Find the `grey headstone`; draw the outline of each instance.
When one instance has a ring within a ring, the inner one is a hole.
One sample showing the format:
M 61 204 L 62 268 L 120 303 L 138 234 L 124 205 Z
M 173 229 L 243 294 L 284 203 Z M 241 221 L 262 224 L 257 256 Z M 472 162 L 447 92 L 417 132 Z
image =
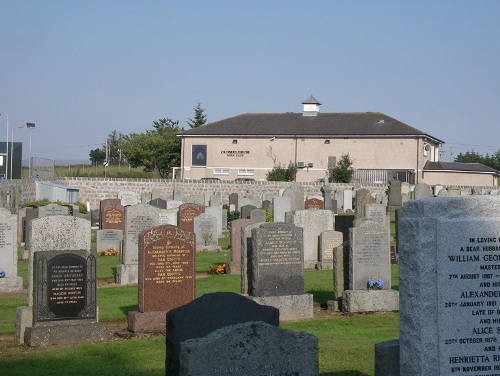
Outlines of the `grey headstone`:
M 217 219 L 211 215 L 206 213 L 204 213 L 194 218 L 194 232 L 196 236 L 196 244 L 200 246 L 218 245 L 218 240 Z
M 250 219 L 251 213 L 253 210 L 257 209 L 256 206 L 252 205 L 245 205 L 240 208 L 240 214 L 241 218 L 246 219 Z
M 151 201 L 151 193 L 147 192 L 142 192 L 140 198 L 141 196 L 141 202 L 142 204 L 146 204 L 150 202 L 148 201 Z
M 344 189 L 342 198 L 343 202 L 343 211 L 344 213 L 348 211 L 353 209 L 352 203 L 353 197 L 353 191 L 351 190 L 345 190 Z
M 181 201 L 171 200 L 167 200 L 167 209 L 172 209 L 177 208 L 184 203 Z
M 266 223 L 252 230 L 252 247 L 251 252 L 248 256 L 250 260 L 251 270 L 249 270 L 249 295 L 256 296 L 274 296 L 304 294 L 304 255 L 303 232 L 301 228 L 292 224 L 278 223 Z
M 319 242 L 320 245 L 319 250 L 319 260 L 323 265 L 323 269 L 333 269 L 333 250 L 337 247 L 342 245 L 343 241 L 343 236 L 341 232 L 331 230 L 327 230 L 320 233 Z M 329 265 L 329 267 L 326 266 Z
M 160 225 L 164 225 L 168 224 L 176 226 L 178 225 L 178 210 L 179 209 L 176 208 L 172 209 L 160 209 L 158 214 L 159 218 L 158 223 Z
M 57 215 L 69 215 L 69 208 L 66 206 L 54 204 L 49 204 L 47 205 L 38 207 L 38 218 Z
M 0 292 L 22 292 L 22 278 L 18 277 L 17 264 L 18 259 L 17 246 L 17 220 L 16 216 L 11 214 L 9 210 L 0 208 L 0 267 L 5 273 L 4 278 L 0 278 Z
M 365 208 L 367 204 L 371 204 L 375 202 L 375 200 L 367 189 L 358 189 L 355 193 L 355 215 L 356 219 L 363 219 L 365 216 Z
M 292 211 L 299 210 L 303 210 L 304 208 L 304 190 L 303 186 L 299 183 L 294 182 L 292 185 L 283 192 L 283 196 L 286 197 L 290 197 L 291 201 L 291 209 Z
M 266 211 L 262 209 L 255 209 L 250 212 L 250 219 L 255 222 L 266 222 Z
M 372 221 L 364 220 L 357 226 L 350 229 L 350 273 L 349 277 L 351 290 L 366 290 L 369 278 L 376 276 L 384 281 L 384 289 L 390 290 L 391 286 L 390 247 L 388 228 Z
M 291 211 L 292 209 L 291 198 L 289 197 L 282 196 L 278 197 L 273 198 L 273 213 L 272 211 L 273 217 L 273 222 L 284 222 L 285 220 L 285 213 Z
M 222 207 L 219 205 L 215 206 L 210 206 L 205 208 L 205 213 L 209 215 L 210 215 L 216 219 L 216 223 L 217 227 L 216 226 L 217 233 L 217 237 L 222 234 L 223 227 L 222 220 Z
M 415 200 L 423 198 L 427 198 L 432 197 L 431 187 L 428 185 L 424 183 L 417 183 L 415 187 L 413 192 Z
M 194 375 L 226 373 L 236 369 L 237 374 L 243 376 L 266 375 L 318 375 L 319 369 L 318 346 L 318 338 L 305 332 L 293 332 L 261 322 L 248 322 L 221 328 L 202 338 L 187 340 L 181 343 L 180 366 L 180 376 Z
M 291 223 L 299 227 L 303 228 L 304 260 L 304 267 L 310 269 L 315 267 L 319 260 L 319 251 L 318 246 L 320 234 L 324 231 L 334 230 L 334 215 L 332 211 L 319 209 L 313 210 L 306 209 L 304 210 L 298 210 L 293 212 L 289 212 L 286 217 L 286 222 Z
M 365 219 L 371 220 L 376 222 L 384 226 L 388 226 L 389 225 L 389 221 L 387 213 L 387 209 L 385 205 L 377 204 L 367 204 L 365 207 Z
M 136 205 L 125 207 L 125 226 L 122 257 L 121 264 L 125 264 L 138 265 L 138 244 L 139 234 L 143 231 L 155 227 L 159 225 L 159 215 L 160 209 L 148 204 L 138 204 Z
M 499 361 L 496 354 L 490 351 L 499 341 L 498 330 L 498 273 L 499 267 L 500 199 L 496 196 L 463 196 L 437 199 L 430 198 L 404 203 L 404 217 L 400 219 L 399 263 L 400 290 L 400 350 L 401 374 L 421 376 L 425 375 L 474 374 L 494 374 Z
M 115 230 L 109 229 L 111 230 L 97 230 L 96 237 L 96 249 L 98 254 L 101 251 L 108 251 L 113 249 L 117 251 L 121 255 L 122 244 L 123 238 L 123 231 L 119 230 Z
M 137 194 L 135 192 L 127 191 L 121 191 L 118 193 L 118 197 L 121 201 L 121 205 L 125 207 L 125 206 L 129 206 L 138 204 L 139 202 Z
M 252 260 L 248 257 L 252 252 L 252 229 L 260 227 L 261 223 L 254 223 L 241 227 L 241 260 L 240 264 L 241 268 L 241 294 L 248 294 L 249 278 L 249 273 L 252 269 L 250 264 Z
M 250 321 L 262 321 L 274 326 L 279 326 L 279 312 L 276 308 L 258 304 L 238 294 L 226 292 L 219 292 L 202 295 L 203 296 L 186 305 L 172 310 L 167 313 L 166 348 L 166 375 L 179 375 L 179 362 L 181 343 L 187 340 L 206 336 L 216 330 L 227 326 Z M 231 307 L 231 309 L 221 309 L 221 307 Z M 207 374 L 205 369 L 201 374 Z M 206 319 L 200 320 L 201 315 Z
M 237 211 L 241 212 L 243 206 L 250 205 L 255 206 L 254 204 L 254 200 L 247 197 L 243 197 L 238 200 L 238 207 Z

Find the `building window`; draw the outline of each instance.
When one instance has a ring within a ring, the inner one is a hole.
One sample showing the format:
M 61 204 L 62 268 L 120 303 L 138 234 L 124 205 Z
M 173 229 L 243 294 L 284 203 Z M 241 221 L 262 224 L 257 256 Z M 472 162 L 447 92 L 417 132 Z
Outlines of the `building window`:
M 238 172 L 238 176 L 253 176 L 254 174 L 254 169 L 239 169 Z
M 214 175 L 229 175 L 230 171 L 229 169 L 225 168 L 215 168 L 214 171 Z
M 207 145 L 192 145 L 192 161 L 191 165 L 194 166 L 202 167 L 206 167 L 207 147 Z

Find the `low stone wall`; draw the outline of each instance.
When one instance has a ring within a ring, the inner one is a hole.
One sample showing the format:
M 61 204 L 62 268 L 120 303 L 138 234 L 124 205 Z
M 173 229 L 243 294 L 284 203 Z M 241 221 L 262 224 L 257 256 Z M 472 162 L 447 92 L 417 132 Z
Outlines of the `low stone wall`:
M 231 181 L 224 181 L 213 183 L 189 180 L 153 179 L 108 179 L 86 178 L 59 178 L 50 180 L 54 183 L 69 186 L 80 190 L 80 202 L 89 202 L 92 209 L 99 209 L 99 203 L 101 199 L 117 197 L 119 191 L 132 191 L 139 195 L 144 192 L 150 193 L 155 189 L 163 199 L 173 199 L 174 189 L 179 188 L 183 191 L 184 196 L 204 194 L 213 194 L 220 191 L 222 195 L 222 203 L 227 204 L 229 200 L 229 193 L 237 193 L 243 196 L 247 191 L 256 196 L 261 197 L 263 193 L 279 194 L 280 189 L 286 189 L 293 183 L 289 182 L 248 182 L 238 183 Z M 305 196 L 321 196 L 322 183 L 301 183 L 304 188 Z M 362 186 L 372 191 L 378 191 L 385 192 L 388 187 L 380 185 Z M 353 189 L 354 184 L 328 184 L 334 189 Z
M 191 180 L 151 179 L 90 178 L 62 178 L 43 179 L 54 183 L 79 189 L 79 201 L 90 205 L 91 209 L 98 209 L 100 200 L 117 197 L 120 191 L 128 191 L 135 192 L 139 197 L 142 192 L 151 193 L 154 189 L 163 199 L 173 199 L 174 188 L 181 188 L 185 196 L 204 194 L 213 194 L 221 191 L 223 204 L 228 204 L 229 193 L 237 193 L 243 196 L 247 191 L 260 198 L 264 192 L 278 195 L 280 190 L 288 188 L 292 182 L 272 182 L 262 181 L 237 183 L 233 181 L 224 181 L 213 183 Z M 15 187 L 20 188 L 22 202 L 35 200 L 36 194 L 35 183 L 33 179 L 0 181 L 0 191 L 5 191 Z M 333 195 L 336 189 L 354 189 L 365 188 L 372 192 L 386 193 L 387 186 L 378 184 L 368 185 L 333 183 L 329 183 Z M 321 196 L 322 183 L 301 183 L 304 188 L 305 196 Z M 478 193 L 483 193 L 496 187 L 474 187 Z M 456 187 L 460 188 L 472 188 L 470 187 Z

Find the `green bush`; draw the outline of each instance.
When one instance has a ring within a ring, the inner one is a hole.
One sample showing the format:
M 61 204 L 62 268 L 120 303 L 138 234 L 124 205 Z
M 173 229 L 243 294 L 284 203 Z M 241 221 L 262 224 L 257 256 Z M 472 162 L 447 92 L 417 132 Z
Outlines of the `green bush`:
M 288 167 L 285 167 L 280 164 L 276 166 L 266 174 L 267 181 L 288 181 L 290 182 L 295 180 L 296 175 L 297 171 L 297 167 L 290 161 Z

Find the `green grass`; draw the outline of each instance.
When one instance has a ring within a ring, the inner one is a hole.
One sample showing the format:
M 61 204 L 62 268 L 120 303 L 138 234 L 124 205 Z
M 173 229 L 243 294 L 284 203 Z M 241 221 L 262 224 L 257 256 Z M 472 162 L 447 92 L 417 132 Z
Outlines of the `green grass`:
M 305 284 L 305 292 L 313 294 L 315 319 L 281 324 L 283 328 L 296 331 L 305 331 L 318 337 L 319 347 L 320 376 L 369 376 L 374 374 L 374 344 L 385 341 L 398 338 L 399 314 L 394 313 L 380 314 L 342 315 L 320 309 L 325 307 L 328 300 L 333 299 L 333 270 L 306 270 L 304 274 Z M 69 346 L 52 346 L 45 348 L 29 348 L 5 345 L 0 342 L 0 369 L 2 374 L 15 375 L 113 375 L 134 375 L 149 376 L 164 375 L 165 345 L 165 336 L 156 336 L 149 338 L 124 340 L 116 338 L 104 343 L 89 344 Z M 208 269 L 212 266 L 230 261 L 230 253 L 227 249 L 226 239 L 222 239 L 220 243 L 225 249 L 219 252 L 204 252 L 196 254 L 196 297 L 219 291 L 240 292 L 240 275 L 208 275 Z M 127 312 L 138 309 L 138 289 L 136 285 L 107 287 L 98 289 L 99 320 L 103 322 L 123 322 L 127 317 Z M 0 335 L 12 335 L 15 327 L 16 308 L 26 304 L 26 296 L 15 296 L 0 299 Z M 113 278 L 120 258 L 113 256 L 108 257 L 98 257 L 98 278 Z M 19 274 L 26 282 L 27 272 L 27 262 L 20 260 L 18 264 Z M 398 291 L 398 266 L 392 266 L 392 288 Z M 221 306 L 222 311 L 230 308 Z M 22 253 L 22 248 L 19 248 L 19 257 Z

